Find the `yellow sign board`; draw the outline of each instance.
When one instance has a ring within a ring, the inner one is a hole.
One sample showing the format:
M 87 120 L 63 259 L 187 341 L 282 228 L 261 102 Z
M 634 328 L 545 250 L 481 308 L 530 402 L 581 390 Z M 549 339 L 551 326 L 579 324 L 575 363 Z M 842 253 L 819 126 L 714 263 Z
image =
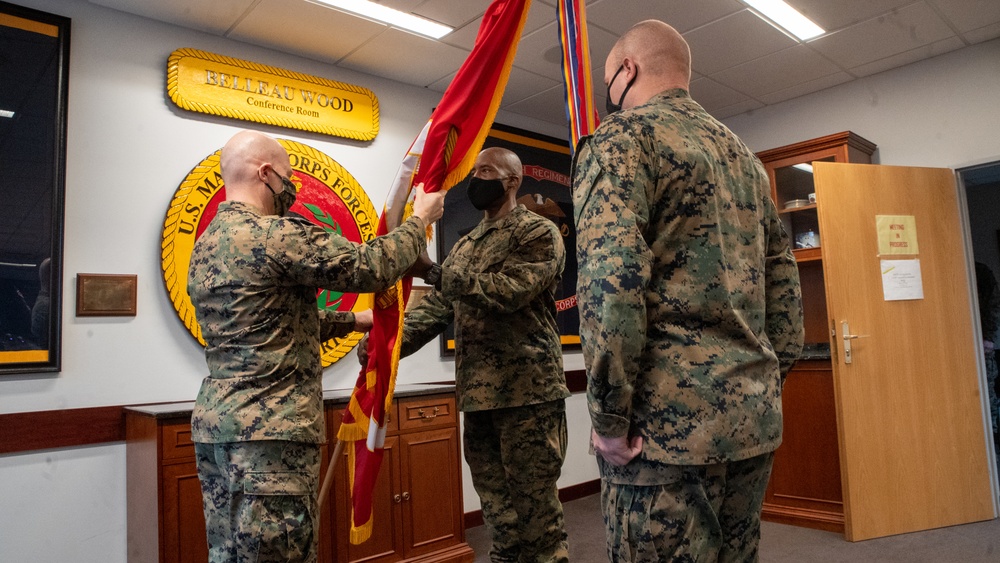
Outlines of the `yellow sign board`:
M 876 224 L 878 236 L 879 255 L 886 255 L 900 254 L 905 255 L 919 255 L 915 222 L 915 217 L 911 215 L 876 215 Z
M 378 100 L 372 91 L 361 87 L 193 49 L 182 48 L 174 51 L 167 61 L 167 87 L 170 98 L 181 108 L 198 112 L 365 141 L 373 140 L 379 131 L 379 111 Z

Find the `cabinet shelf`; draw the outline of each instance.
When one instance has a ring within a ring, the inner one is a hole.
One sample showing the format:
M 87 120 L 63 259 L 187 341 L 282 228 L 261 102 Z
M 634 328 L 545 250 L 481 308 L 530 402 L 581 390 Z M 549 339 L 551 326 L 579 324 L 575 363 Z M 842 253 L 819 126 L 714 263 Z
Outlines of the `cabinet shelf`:
M 793 250 L 793 254 L 797 262 L 803 262 L 818 261 L 822 259 L 820 247 L 813 247 L 815 248 L 795 249 Z
M 792 208 L 786 209 L 782 209 L 778 210 L 779 215 L 781 214 L 785 214 L 798 212 L 810 210 L 814 210 L 817 208 L 817 204 L 813 203 L 808 205 Z

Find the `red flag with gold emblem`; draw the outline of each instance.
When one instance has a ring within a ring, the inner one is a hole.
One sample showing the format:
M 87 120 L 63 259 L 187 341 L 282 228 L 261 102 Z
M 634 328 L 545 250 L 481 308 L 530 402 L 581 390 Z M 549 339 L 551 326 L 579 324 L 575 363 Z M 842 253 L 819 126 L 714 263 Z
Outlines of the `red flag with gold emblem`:
M 485 12 L 473 50 L 461 67 L 425 126 L 409 149 L 401 165 L 380 220 L 377 235 L 386 234 L 402 222 L 413 186 L 423 182 L 425 191 L 449 190 L 470 172 L 499 107 L 516 52 L 516 48 L 531 0 L 495 0 Z M 389 290 L 375 295 L 374 326 L 369 336 L 369 358 L 359 377 L 338 433 L 338 439 L 347 442 L 352 506 L 350 541 L 356 545 L 370 538 L 373 525 L 372 496 L 382 458 L 386 423 L 385 413 L 391 404 L 398 367 L 404 309 L 412 281 L 406 277 Z

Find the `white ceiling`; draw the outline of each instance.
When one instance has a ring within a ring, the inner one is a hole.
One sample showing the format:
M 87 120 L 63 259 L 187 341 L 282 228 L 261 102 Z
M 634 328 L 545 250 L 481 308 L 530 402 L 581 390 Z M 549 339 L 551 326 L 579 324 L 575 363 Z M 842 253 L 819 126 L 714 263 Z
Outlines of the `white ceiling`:
M 653 18 L 664 20 L 682 32 L 691 46 L 693 58 L 692 96 L 718 118 L 728 117 L 941 54 L 1000 37 L 1000 0 L 787 0 L 828 32 L 805 43 L 792 39 L 755 16 L 739 0 L 587 0 L 587 11 L 597 107 L 604 110 L 603 64 L 616 38 L 637 21 Z M 437 42 L 302 0 L 88 0 L 92 3 L 422 87 L 442 93 L 471 49 L 488 0 L 380 0 L 382 4 L 453 26 L 457 29 Z M 505 110 L 559 125 L 566 125 L 562 86 L 555 0 L 533 0 L 502 105 Z

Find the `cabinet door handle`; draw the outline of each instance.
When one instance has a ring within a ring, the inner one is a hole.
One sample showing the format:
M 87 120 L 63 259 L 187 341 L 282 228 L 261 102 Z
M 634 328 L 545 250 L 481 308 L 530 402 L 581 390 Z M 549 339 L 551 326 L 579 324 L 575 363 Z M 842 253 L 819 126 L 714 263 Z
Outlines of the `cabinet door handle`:
M 410 498 L 410 493 L 408 492 L 404 492 L 402 495 L 402 500 L 404 501 L 408 501 Z
M 425 413 L 424 409 L 418 409 L 418 415 L 423 419 L 430 420 L 435 419 L 440 410 L 440 407 L 435 406 L 432 413 L 430 414 Z
M 423 419 L 435 419 L 439 410 L 439 407 L 434 407 L 432 414 L 427 414 L 424 409 L 418 409 L 418 415 Z
M 393 498 L 394 503 L 398 504 L 401 503 L 401 497 L 399 494 L 395 494 Z

